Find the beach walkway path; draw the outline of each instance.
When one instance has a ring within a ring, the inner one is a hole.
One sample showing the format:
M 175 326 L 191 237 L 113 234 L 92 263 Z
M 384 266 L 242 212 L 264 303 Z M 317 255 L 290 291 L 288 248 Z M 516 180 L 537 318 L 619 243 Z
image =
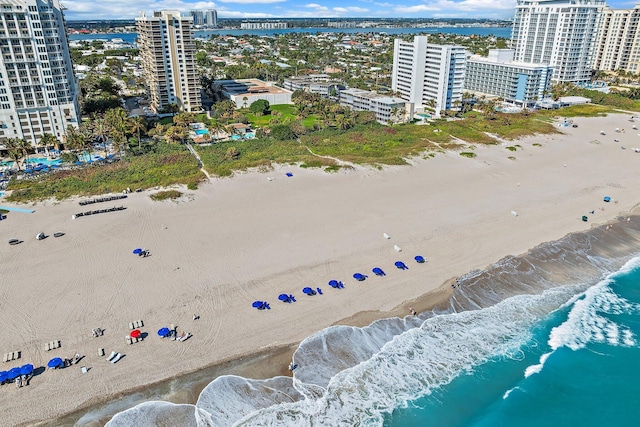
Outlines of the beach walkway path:
M 203 163 L 199 155 L 189 143 L 185 143 L 189 151 L 195 156 L 198 161 L 199 166 L 201 171 L 204 173 L 207 178 L 207 179 L 211 180 L 211 178 L 209 174 L 204 168 Z

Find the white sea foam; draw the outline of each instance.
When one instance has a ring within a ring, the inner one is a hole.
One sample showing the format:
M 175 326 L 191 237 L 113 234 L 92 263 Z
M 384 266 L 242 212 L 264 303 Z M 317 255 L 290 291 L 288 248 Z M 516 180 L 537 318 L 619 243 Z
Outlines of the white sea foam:
M 525 369 L 524 377 L 527 378 L 532 375 L 540 372 L 543 368 L 546 361 L 551 354 L 551 352 L 542 355 L 539 360 L 539 364 L 533 365 L 530 366 Z
M 506 391 L 503 395 L 503 400 L 506 400 L 512 392 L 516 390 L 520 390 L 521 389 L 517 386 Z
M 521 346 L 531 338 L 531 326 L 551 312 L 563 306 L 570 307 L 568 320 L 551 331 L 548 342 L 553 351 L 562 346 L 579 349 L 591 340 L 627 345 L 636 341 L 630 329 L 615 324 L 598 313 L 616 313 L 638 308 L 614 294 L 605 280 L 574 298 L 574 294 L 587 286 L 553 288 L 540 294 L 514 296 L 487 308 L 439 315 L 428 318 L 384 319 L 363 328 L 340 326 L 327 329 L 303 341 L 293 358 L 299 367 L 295 372 L 295 378 L 279 377 L 268 380 L 253 380 L 232 376 L 220 377 L 207 386 L 200 396 L 196 405 L 174 405 L 163 402 L 149 402 L 118 414 L 108 425 L 112 427 L 136 425 L 148 425 L 164 416 L 171 421 L 183 418 L 172 425 L 201 426 L 381 425 L 384 415 L 414 399 L 430 393 L 492 357 L 522 358 Z M 525 378 L 541 370 L 550 353 L 541 356 L 540 363 L 526 369 Z M 468 306 L 482 306 L 477 294 L 464 302 Z M 489 296 L 488 300 L 499 299 L 498 293 Z M 515 387 L 505 393 L 503 398 L 508 397 Z

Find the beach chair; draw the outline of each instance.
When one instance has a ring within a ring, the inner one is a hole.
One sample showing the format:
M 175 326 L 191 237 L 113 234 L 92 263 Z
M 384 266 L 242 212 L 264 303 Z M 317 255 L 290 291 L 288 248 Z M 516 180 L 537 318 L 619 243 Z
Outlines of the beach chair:
M 21 358 L 21 352 L 19 351 L 14 351 L 13 353 L 12 360 L 16 360 Z
M 178 340 L 182 342 L 187 340 L 188 339 L 192 336 L 190 333 L 185 333 L 178 338 Z
M 98 348 L 97 353 L 98 351 L 98 356 L 101 357 L 105 355 L 105 351 L 104 348 Z
M 4 362 L 7 362 L 11 360 L 10 357 L 11 354 L 12 356 L 12 353 L 5 353 L 3 359 Z
M 115 357 L 111 360 L 111 363 L 115 364 L 116 363 L 121 359 L 124 355 L 120 353 L 117 353 Z
M 144 326 L 144 324 L 142 320 L 138 320 L 137 323 L 137 327 L 140 328 Z
M 114 351 L 112 351 L 108 358 L 106 359 L 109 363 L 110 362 L 120 353 L 118 353 Z
M 131 330 L 135 329 L 135 326 L 133 322 L 130 322 L 129 325 L 129 329 Z
M 126 336 L 126 342 L 129 346 L 130 345 L 134 342 L 132 342 L 132 337 L 128 336 Z
M 50 342 L 46 343 L 45 344 L 45 351 L 49 351 L 51 350 L 51 346 Z

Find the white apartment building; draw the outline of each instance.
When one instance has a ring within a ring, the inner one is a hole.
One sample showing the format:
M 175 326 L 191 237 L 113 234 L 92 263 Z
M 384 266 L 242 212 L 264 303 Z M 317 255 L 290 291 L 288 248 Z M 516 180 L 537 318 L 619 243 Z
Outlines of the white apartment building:
M 394 43 L 394 59 L 392 81 L 392 90 L 400 94 L 401 98 L 415 105 L 417 111 L 427 109 L 433 113 L 435 117 L 439 117 L 441 111 L 451 109 L 455 100 L 462 100 L 465 72 L 465 47 L 454 45 L 443 45 L 431 44 L 427 42 L 427 36 L 415 36 L 413 41 L 407 42 L 397 38 Z
M 0 146 L 8 138 L 21 138 L 36 145 L 44 133 L 50 134 L 63 141 L 68 126 L 79 126 L 78 86 L 74 75 L 70 56 L 62 7 L 58 0 L 0 0 Z
M 255 30 L 258 29 L 285 29 L 288 27 L 286 22 L 242 22 L 240 28 L 243 29 Z
M 636 5 L 634 9 L 630 9 L 614 10 L 606 7 L 603 13 L 603 18 L 596 51 L 593 68 L 597 70 L 610 71 L 622 70 L 634 73 L 640 73 L 640 5 Z
M 511 47 L 515 49 L 515 62 L 539 63 L 554 65 L 553 79 L 562 82 L 582 83 L 590 81 L 593 61 L 602 14 L 605 4 L 604 0 L 517 0 L 512 33 Z
M 554 67 L 547 64 L 536 64 L 513 62 L 514 51 L 510 49 L 490 49 L 487 57 L 473 55 L 467 58 L 464 85 L 465 90 L 470 92 L 503 98 L 507 102 L 524 107 L 531 107 L 539 100 L 543 99 L 549 91 Z
M 192 36 L 192 28 L 193 18 L 189 16 L 183 16 L 177 11 L 155 11 L 152 17 L 146 17 L 143 11 L 141 17 L 136 18 L 138 37 L 138 43 L 144 76 L 149 89 L 151 102 L 150 107 L 155 113 L 160 113 L 172 104 L 176 104 L 180 111 L 191 112 L 201 112 L 201 99 L 199 78 L 196 72 L 195 57 L 195 46 Z
M 346 89 L 340 91 L 340 96 L 339 101 L 340 105 L 349 107 L 353 111 L 370 111 L 375 113 L 377 121 L 382 124 L 405 122 L 414 116 L 414 104 L 406 101 L 403 99 L 391 97 L 373 92 L 359 89 Z
M 331 79 L 329 75 L 325 74 L 310 74 L 307 75 L 285 78 L 282 86 L 286 89 L 292 92 L 299 90 L 318 94 L 325 98 L 332 96 L 336 92 L 345 89 L 344 83 Z

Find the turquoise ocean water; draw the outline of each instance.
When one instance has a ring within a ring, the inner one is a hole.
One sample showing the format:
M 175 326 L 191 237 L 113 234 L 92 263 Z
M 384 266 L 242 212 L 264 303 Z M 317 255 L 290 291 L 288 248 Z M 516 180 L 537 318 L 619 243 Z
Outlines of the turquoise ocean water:
M 389 427 L 410 426 L 472 427 L 506 426 L 534 427 L 555 425 L 588 427 L 640 425 L 640 408 L 638 401 L 640 384 L 640 262 L 636 259 L 625 268 L 577 295 L 561 308 L 553 311 L 522 330 L 522 334 L 504 342 L 481 364 L 464 372 L 451 382 L 435 390 L 431 394 L 408 401 L 407 407 L 397 409 L 385 417 L 384 425 Z
M 542 426 L 639 426 L 640 360 L 640 219 L 634 217 L 632 222 L 617 223 L 612 230 L 601 227 L 538 246 L 522 256 L 509 256 L 482 270 L 472 271 L 460 278 L 447 307 L 403 318 L 381 319 L 365 327 L 332 326 L 309 337 L 301 343 L 292 358 L 298 366 L 293 376 L 256 380 L 226 374 L 212 380 L 199 395 L 196 404 L 175 404 L 165 401 L 146 401 L 118 413 L 107 423 L 108 427 L 173 425 L 178 426 L 382 426 L 386 427 L 429 426 L 447 427 Z

